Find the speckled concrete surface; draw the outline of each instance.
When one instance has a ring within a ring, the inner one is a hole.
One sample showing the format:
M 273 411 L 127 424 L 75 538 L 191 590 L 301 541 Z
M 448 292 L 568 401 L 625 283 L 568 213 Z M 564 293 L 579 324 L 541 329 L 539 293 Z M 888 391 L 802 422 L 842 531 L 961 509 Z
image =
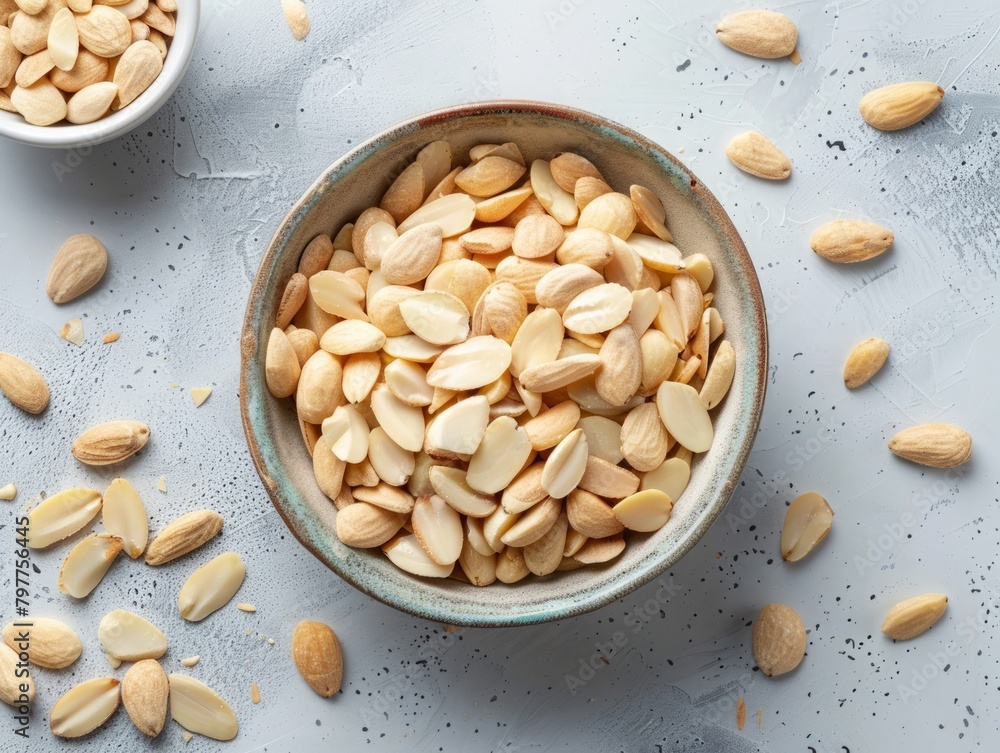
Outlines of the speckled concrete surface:
M 1000 15 L 988 1 L 804 2 L 777 4 L 799 24 L 803 65 L 747 59 L 719 45 L 711 32 L 726 3 L 608 2 L 593 0 L 310 3 L 314 31 L 303 44 L 292 40 L 276 3 L 208 1 L 198 51 L 182 89 L 159 115 L 127 138 L 92 150 L 53 152 L 0 143 L 0 349 L 30 356 L 53 386 L 52 407 L 38 420 L 0 403 L 0 485 L 13 479 L 22 493 L 0 509 L 7 554 L 0 557 L 0 616 L 11 617 L 14 587 L 11 521 L 39 496 L 75 484 L 103 489 L 114 473 L 81 468 L 67 452 L 80 427 L 115 417 L 145 419 L 153 429 L 150 446 L 120 471 L 139 488 L 155 529 L 182 511 L 213 505 L 227 520 L 222 537 L 194 556 L 157 570 L 121 559 L 92 598 L 72 604 L 55 586 L 65 546 L 33 555 L 30 591 L 35 614 L 64 616 L 84 638 L 84 657 L 68 671 L 37 671 L 38 697 L 28 742 L 13 736 L 13 715 L 2 712 L 2 749 L 47 751 L 65 748 L 47 730 L 46 711 L 71 684 L 110 672 L 95 637 L 98 620 L 113 607 L 136 610 L 164 629 L 172 644 L 163 664 L 174 672 L 185 655 L 202 655 L 191 674 L 215 687 L 237 710 L 242 732 L 228 745 L 197 738 L 184 746 L 173 722 L 157 746 L 172 750 L 498 750 L 746 751 L 993 750 L 1000 744 L 994 568 L 998 546 L 997 369 L 998 87 Z M 669 575 L 607 609 L 562 623 L 514 630 L 445 632 L 367 599 L 331 575 L 283 529 L 250 464 L 237 414 L 238 337 L 246 294 L 264 247 L 286 210 L 326 165 L 350 147 L 404 116 L 450 103 L 498 97 L 537 98 L 590 109 L 634 127 L 680 155 L 729 209 L 758 265 L 769 308 L 772 372 L 762 429 L 739 491 L 711 533 Z M 176 589 L 195 566 L 230 548 L 244 555 L 249 575 L 237 599 L 257 604 L 256 615 L 227 608 L 199 625 L 184 624 L 175 610 Z M 808 655 L 796 673 L 774 682 L 753 669 L 751 622 L 762 605 L 775 599 L 796 607 L 810 631 Z M 327 620 L 342 636 L 347 664 L 343 693 L 330 701 L 311 694 L 291 667 L 288 642 L 294 624 L 306 615 Z M 874 132 L 857 117 L 857 100 L 871 87 L 910 79 L 938 81 L 947 91 L 943 107 L 922 125 L 894 135 Z M 91 231 L 106 241 L 112 260 L 108 276 L 93 294 L 58 309 L 43 295 L 50 256 L 67 235 Z M 975 436 L 975 459 L 958 473 L 926 470 L 892 458 L 884 443 L 898 428 L 932 419 L 959 424 Z M 874 262 L 846 269 L 824 263 L 807 248 L 811 229 L 840 215 L 869 217 L 896 231 L 894 250 Z M 832 535 L 809 559 L 790 567 L 776 553 L 785 503 L 807 489 L 822 492 L 838 512 Z M 769 185 L 736 172 L 722 154 L 729 136 L 758 127 L 787 151 L 795 166 L 790 182 Z M 948 614 L 930 633 L 895 646 L 878 629 L 886 609 L 899 599 L 931 590 L 951 596 Z M 839 371 L 852 344 L 875 333 L 894 345 L 889 365 L 868 388 L 847 394 Z M 106 728 L 73 747 L 85 751 L 136 750 L 146 744 L 121 712 Z M 55 335 L 63 321 L 81 315 L 88 339 L 79 350 Z M 187 389 L 212 385 L 209 401 L 195 410 Z M 750 721 L 738 732 L 735 707 L 744 696 Z M 250 703 L 250 681 L 260 684 L 262 704 Z M 123 334 L 113 346 L 99 343 L 112 330 Z

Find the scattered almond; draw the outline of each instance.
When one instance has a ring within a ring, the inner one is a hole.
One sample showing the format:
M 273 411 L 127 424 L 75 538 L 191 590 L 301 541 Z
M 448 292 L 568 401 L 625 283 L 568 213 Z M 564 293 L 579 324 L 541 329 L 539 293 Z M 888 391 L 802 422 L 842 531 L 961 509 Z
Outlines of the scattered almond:
M 781 538 L 781 552 L 784 560 L 794 562 L 803 558 L 827 536 L 832 525 L 834 513 L 825 499 L 817 493 L 809 492 L 797 497 L 787 509 Z
M 798 35 L 796 25 L 784 14 L 774 11 L 755 9 L 734 13 L 721 20 L 716 30 L 719 39 L 730 48 L 751 56 L 768 59 L 787 57 L 795 51 Z
M 333 630 L 323 623 L 308 620 L 300 622 L 296 627 L 292 639 L 292 653 L 295 664 L 299 672 L 313 690 L 323 697 L 328 698 L 339 692 L 342 683 L 343 671 L 343 658 L 339 641 Z
M 36 368 L 24 360 L 7 353 L 0 353 L 0 389 L 10 402 L 20 409 L 32 414 L 40 414 L 48 407 L 50 396 L 49 388 L 44 378 Z
M 75 488 L 57 493 L 49 497 L 31 509 L 28 515 L 28 526 L 27 545 L 31 548 L 44 548 L 64 539 L 86 526 L 100 510 L 102 505 L 102 495 L 95 490 Z
M 70 626 L 56 619 L 40 617 L 26 617 L 7 624 L 2 631 L 3 639 L 7 646 L 19 653 L 26 650 L 29 663 L 42 668 L 61 669 L 70 666 L 77 660 L 82 652 L 82 645 L 76 633 Z
M 59 304 L 66 303 L 79 297 L 95 286 L 103 277 L 107 268 L 108 256 L 105 248 L 99 240 L 91 235 L 75 235 L 66 240 L 58 251 L 50 269 L 46 285 L 46 292 L 53 302 Z
M 50 728 L 55 735 L 65 738 L 77 738 L 88 734 L 104 724 L 116 711 L 120 703 L 119 681 L 111 677 L 90 680 L 75 686 L 60 697 L 53 706 L 50 713 Z
M 740 169 L 752 175 L 769 180 L 783 180 L 788 178 L 791 172 L 791 163 L 787 156 L 771 141 L 758 132 L 747 132 L 733 138 L 726 147 L 726 153 L 730 160 Z
M 753 648 L 754 658 L 764 675 L 769 677 L 781 675 L 794 670 L 801 662 L 805 653 L 807 640 L 805 628 L 799 615 L 791 608 L 785 605 L 772 603 L 765 606 L 758 615 L 753 628 Z
M 224 741 L 233 739 L 238 734 L 238 723 L 235 715 L 230 706 L 213 690 L 199 681 L 187 676 L 172 673 L 168 678 L 169 686 L 169 700 L 171 717 L 186 730 L 214 739 Z
M 844 377 L 845 385 L 852 390 L 864 385 L 881 369 L 888 357 L 890 348 L 889 344 L 885 340 L 876 337 L 866 340 L 854 347 L 849 355 L 844 367 Z
M 854 263 L 868 260 L 885 252 L 894 243 L 894 235 L 891 231 L 874 223 L 858 220 L 842 219 L 829 222 L 816 229 L 810 240 L 811 248 L 822 257 L 837 263 Z
M 964 464 L 970 459 L 972 451 L 972 438 L 966 431 L 947 424 L 924 424 L 900 431 L 889 442 L 889 449 L 900 457 L 922 465 L 939 468 L 949 468 Z
M 948 600 L 947 596 L 940 594 L 926 594 L 908 599 L 898 603 L 891 608 L 882 625 L 881 629 L 884 634 L 894 640 L 906 640 L 916 637 L 931 628 L 943 615 L 947 607 Z
M 903 129 L 916 124 L 933 112 L 942 101 L 944 94 L 943 88 L 934 82 L 907 82 L 886 86 L 869 92 L 862 98 L 859 107 L 862 116 L 868 124 L 883 131 L 893 131 Z
M 147 736 L 155 738 L 160 734 L 166 720 L 169 691 L 169 682 L 166 674 L 158 662 L 152 659 L 144 659 L 133 665 L 126 673 L 121 682 L 121 695 L 122 703 L 128 715 L 138 730 Z
M 60 592 L 82 599 L 89 595 L 101 581 L 124 546 L 121 539 L 108 533 L 103 533 L 86 538 L 73 547 L 65 559 L 60 570 L 58 584 Z
M 245 576 L 245 566 L 239 556 L 231 551 L 218 556 L 194 572 L 185 583 L 178 596 L 178 605 L 183 619 L 194 622 L 202 620 L 225 605 L 236 593 L 242 584 Z
M 156 566 L 172 561 L 196 549 L 216 536 L 222 528 L 223 520 L 219 514 L 211 510 L 197 510 L 178 517 L 166 526 L 149 544 L 145 553 L 145 564 Z

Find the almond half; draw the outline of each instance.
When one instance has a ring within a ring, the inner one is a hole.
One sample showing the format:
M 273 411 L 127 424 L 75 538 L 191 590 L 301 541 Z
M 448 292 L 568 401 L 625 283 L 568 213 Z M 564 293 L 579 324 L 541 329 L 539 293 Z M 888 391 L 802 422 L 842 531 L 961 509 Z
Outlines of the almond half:
M 197 623 L 222 607 L 236 594 L 243 582 L 245 575 L 245 566 L 237 553 L 227 552 L 215 558 L 194 572 L 185 583 L 178 596 L 178 604 L 182 618 Z
M 145 659 L 157 659 L 167 651 L 167 640 L 164 634 L 150 622 L 140 616 L 124 610 L 114 610 L 103 617 L 98 628 L 99 641 L 107 654 L 121 661 L 137 661 Z
M 800 560 L 815 548 L 828 534 L 832 525 L 834 513 L 825 499 L 817 493 L 809 492 L 796 498 L 787 509 L 780 543 L 783 560 L 794 562 Z
M 75 686 L 60 697 L 53 706 L 50 713 L 50 728 L 55 735 L 65 738 L 77 738 L 88 734 L 106 722 L 118 708 L 120 700 L 119 681 L 111 676 L 88 681 Z
M 101 581 L 123 548 L 122 539 L 107 533 L 89 537 L 78 543 L 66 556 L 59 573 L 58 584 L 60 592 L 81 599 L 89 595 Z
M 168 677 L 169 687 L 170 716 L 186 730 L 218 740 L 224 741 L 233 739 L 238 734 L 238 723 L 235 715 L 230 706 L 214 691 L 203 683 L 190 677 L 173 673 Z
M 122 540 L 125 552 L 133 559 L 138 558 L 145 549 L 148 539 L 148 519 L 142 501 L 134 487 L 124 479 L 118 478 L 111 482 L 103 497 L 103 523 L 108 532 Z

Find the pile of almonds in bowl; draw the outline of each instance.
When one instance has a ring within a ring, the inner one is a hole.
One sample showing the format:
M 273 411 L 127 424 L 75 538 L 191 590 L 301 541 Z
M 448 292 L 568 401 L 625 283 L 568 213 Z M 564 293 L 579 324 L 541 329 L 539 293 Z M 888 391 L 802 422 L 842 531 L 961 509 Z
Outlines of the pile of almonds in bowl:
M 449 142 L 428 143 L 388 188 L 379 205 L 368 208 L 332 238 L 324 233 L 309 241 L 279 303 L 265 358 L 266 385 L 275 398 L 293 397 L 319 488 L 336 504 L 338 537 L 348 547 L 380 548 L 395 565 L 410 574 L 434 578 L 454 577 L 480 586 L 606 562 L 622 554 L 629 537 L 661 529 L 687 484 L 693 456 L 711 448 L 714 434 L 710 411 L 722 401 L 734 378 L 737 357 L 713 302 L 713 267 L 705 254 L 685 254 L 673 244 L 660 198 L 642 185 L 611 187 L 593 162 L 569 151 L 527 163 L 516 143 L 475 145 L 466 164 L 455 167 Z
M 19 114 L 31 125 L 47 126 L 59 123 L 84 124 L 96 121 L 127 106 L 147 90 L 161 72 L 175 29 L 176 0 L 15 0 L 0 5 L 14 4 L 15 10 L 0 24 L 0 109 Z

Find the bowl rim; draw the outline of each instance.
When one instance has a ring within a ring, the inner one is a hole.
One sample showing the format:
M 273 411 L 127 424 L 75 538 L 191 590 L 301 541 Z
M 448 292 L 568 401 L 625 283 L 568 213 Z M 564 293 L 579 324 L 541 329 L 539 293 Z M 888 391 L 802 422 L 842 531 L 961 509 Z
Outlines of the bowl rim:
M 636 131 L 607 118 L 569 106 L 532 100 L 504 99 L 460 104 L 440 108 L 402 120 L 364 141 L 329 165 L 302 195 L 279 224 L 261 261 L 250 291 L 241 337 L 240 408 L 248 448 L 265 490 L 287 528 L 303 546 L 347 583 L 389 606 L 426 620 L 470 627 L 498 627 L 521 626 L 558 620 L 593 611 L 617 600 L 655 579 L 675 564 L 696 545 L 725 509 L 742 475 L 757 434 L 763 410 L 767 384 L 769 346 L 764 298 L 753 262 L 736 227 L 721 204 L 700 179 L 666 149 Z M 595 129 L 611 130 L 673 164 L 690 182 L 690 186 L 736 258 L 740 270 L 750 288 L 755 326 L 760 338 L 756 384 L 750 412 L 731 472 L 717 483 L 718 490 L 706 517 L 681 535 L 679 543 L 668 555 L 632 572 L 629 576 L 595 591 L 579 591 L 560 599 L 554 606 L 504 615 L 456 614 L 431 604 L 417 603 L 365 587 L 347 571 L 322 555 L 286 511 L 280 490 L 272 478 L 257 438 L 250 412 L 251 368 L 263 350 L 256 341 L 257 319 L 266 280 L 266 272 L 283 249 L 299 215 L 306 211 L 318 192 L 339 182 L 339 174 L 377 149 L 405 135 L 441 121 L 486 114 L 539 114 L 562 120 L 581 122 Z
M 84 124 L 57 124 L 50 126 L 31 125 L 16 113 L 0 111 L 0 136 L 25 145 L 47 148 L 59 148 L 70 149 L 96 146 L 132 131 L 152 116 L 168 101 L 183 79 L 192 60 L 200 28 L 201 0 L 180 0 L 175 16 L 176 28 L 160 74 L 142 94 L 126 107 L 92 123 Z

